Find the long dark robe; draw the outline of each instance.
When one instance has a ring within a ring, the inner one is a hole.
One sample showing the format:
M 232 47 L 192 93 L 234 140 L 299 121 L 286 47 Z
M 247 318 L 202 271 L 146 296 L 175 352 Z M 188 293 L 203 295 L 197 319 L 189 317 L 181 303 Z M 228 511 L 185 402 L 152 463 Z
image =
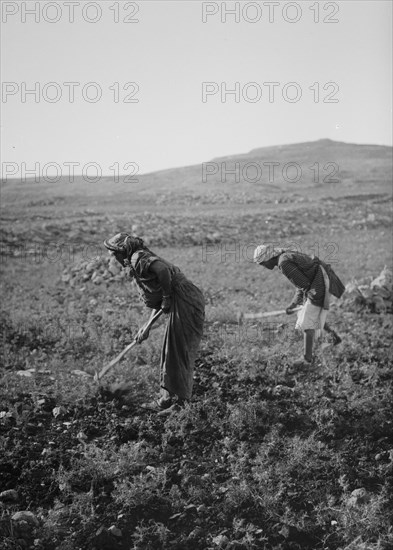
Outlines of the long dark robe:
M 201 290 L 185 277 L 178 267 L 146 250 L 140 250 L 133 254 L 131 258 L 132 270 L 142 298 L 147 307 L 157 309 L 161 306 L 163 291 L 157 277 L 149 268 L 152 263 L 158 260 L 166 265 L 171 274 L 172 308 L 168 318 L 161 355 L 161 386 L 171 393 L 182 399 L 190 399 L 192 394 L 194 366 L 203 332 L 205 309 L 205 302 Z

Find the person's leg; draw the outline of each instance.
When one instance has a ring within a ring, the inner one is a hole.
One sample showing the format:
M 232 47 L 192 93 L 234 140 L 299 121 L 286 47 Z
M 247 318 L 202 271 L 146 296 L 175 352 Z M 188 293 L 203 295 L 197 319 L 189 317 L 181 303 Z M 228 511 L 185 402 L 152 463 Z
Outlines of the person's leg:
M 303 366 L 312 364 L 313 360 L 313 354 L 314 344 L 316 337 L 316 328 L 319 327 L 321 308 L 312 305 L 308 299 L 303 307 L 299 312 L 296 324 L 296 328 L 303 331 L 303 357 L 292 364 L 293 368 L 299 368 Z
M 299 368 L 307 365 L 311 365 L 313 361 L 313 351 L 315 336 L 315 329 L 305 329 L 304 332 L 304 339 L 303 358 L 297 360 L 292 363 L 292 367 Z
M 311 329 L 308 329 L 304 331 L 304 358 L 307 362 L 311 363 L 313 358 L 313 350 L 315 335 L 315 330 Z

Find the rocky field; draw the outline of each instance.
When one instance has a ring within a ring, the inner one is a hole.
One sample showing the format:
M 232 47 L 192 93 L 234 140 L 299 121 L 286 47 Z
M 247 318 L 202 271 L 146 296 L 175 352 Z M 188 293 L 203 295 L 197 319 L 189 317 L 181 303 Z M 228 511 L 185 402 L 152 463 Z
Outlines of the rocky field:
M 156 188 L 133 189 L 126 201 L 108 187 L 71 194 L 65 189 L 7 181 L 3 186 L 1 237 L 2 306 L 1 317 L 2 339 L 0 402 L 0 547 L 5 550 L 160 550 L 262 549 L 267 550 L 388 550 L 393 547 L 391 520 L 393 505 L 392 356 L 391 190 L 377 160 L 367 159 L 368 177 L 373 173 L 377 181 L 365 185 L 354 171 L 361 157 L 355 156 L 344 168 L 346 184 L 269 190 L 249 186 L 241 191 L 218 183 L 205 192 L 192 186 L 172 192 L 165 173 L 162 193 Z M 132 283 L 104 251 L 101 240 L 119 230 L 130 230 L 143 236 L 154 251 L 178 265 L 205 293 L 206 317 L 204 336 L 196 368 L 193 400 L 181 410 L 163 418 L 142 407 L 158 393 L 160 351 L 165 322 L 162 318 L 147 339 L 97 383 L 93 375 L 125 348 L 147 315 Z M 237 313 L 282 309 L 289 303 L 294 289 L 281 275 L 256 267 L 250 260 L 253 245 L 270 239 L 320 257 L 331 263 L 348 288 L 342 299 L 333 301 L 329 319 L 343 340 L 337 347 L 327 337 L 317 350 L 317 364 L 308 371 L 291 372 L 290 363 L 301 354 L 302 341 L 293 328 L 293 319 L 285 316 L 239 324 Z

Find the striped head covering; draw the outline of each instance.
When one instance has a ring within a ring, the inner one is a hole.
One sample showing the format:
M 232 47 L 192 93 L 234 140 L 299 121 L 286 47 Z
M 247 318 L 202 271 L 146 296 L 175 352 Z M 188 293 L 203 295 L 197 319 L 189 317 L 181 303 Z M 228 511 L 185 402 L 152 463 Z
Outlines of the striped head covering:
M 119 233 L 114 236 L 104 241 L 104 244 L 107 249 L 114 252 L 125 252 L 126 250 L 127 239 L 132 237 L 127 233 Z
M 138 237 L 131 236 L 130 234 L 122 232 L 115 235 L 109 239 L 105 240 L 104 244 L 107 249 L 113 252 L 124 254 L 125 257 L 128 258 L 132 255 L 132 253 L 141 248 L 145 248 L 143 240 Z
M 266 245 L 264 244 L 257 246 L 254 251 L 254 255 L 253 259 L 254 263 L 261 264 L 262 262 L 266 262 L 275 257 L 281 254 L 285 250 L 282 248 L 275 248 L 273 243 L 267 243 Z

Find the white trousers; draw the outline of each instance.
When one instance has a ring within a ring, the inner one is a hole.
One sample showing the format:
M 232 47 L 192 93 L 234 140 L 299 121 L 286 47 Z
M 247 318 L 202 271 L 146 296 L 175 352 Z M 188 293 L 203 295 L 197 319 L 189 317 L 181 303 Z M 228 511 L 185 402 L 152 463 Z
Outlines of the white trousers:
M 328 310 L 324 309 L 320 307 L 313 305 L 308 298 L 306 302 L 298 313 L 296 325 L 295 329 L 308 330 L 316 330 L 315 337 L 317 340 L 321 337 L 324 326 L 326 321 Z

